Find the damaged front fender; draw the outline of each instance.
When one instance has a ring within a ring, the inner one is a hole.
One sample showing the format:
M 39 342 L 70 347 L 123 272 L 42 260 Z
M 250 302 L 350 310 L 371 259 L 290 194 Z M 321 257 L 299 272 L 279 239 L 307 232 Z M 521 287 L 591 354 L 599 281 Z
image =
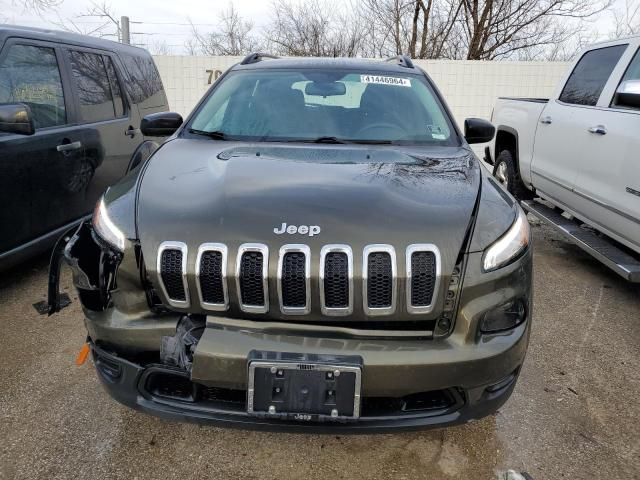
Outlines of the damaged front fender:
M 111 291 L 116 288 L 116 274 L 123 257 L 122 253 L 115 250 L 99 238 L 93 230 L 91 221 L 87 220 L 66 232 L 58 241 L 52 253 L 49 271 L 47 312 L 49 316 L 63 309 L 59 287 L 60 275 L 62 263 L 67 263 L 72 270 L 74 284 L 84 307 L 96 311 L 103 311 L 109 306 L 111 299 Z

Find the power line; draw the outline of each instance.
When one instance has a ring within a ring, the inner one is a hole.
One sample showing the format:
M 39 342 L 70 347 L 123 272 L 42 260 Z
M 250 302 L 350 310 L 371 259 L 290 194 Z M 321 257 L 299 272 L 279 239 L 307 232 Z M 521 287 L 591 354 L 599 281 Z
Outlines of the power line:
M 160 22 L 138 21 L 131 21 L 131 23 L 139 24 L 162 25 L 186 26 L 217 26 L 220 24 L 208 23 L 192 23 L 194 24 L 188 23 L 166 22 Z

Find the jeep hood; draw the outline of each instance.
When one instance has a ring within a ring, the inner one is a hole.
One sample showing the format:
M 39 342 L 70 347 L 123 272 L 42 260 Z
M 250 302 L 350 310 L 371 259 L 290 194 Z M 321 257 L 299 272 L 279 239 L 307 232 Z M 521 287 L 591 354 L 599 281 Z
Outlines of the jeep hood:
M 159 244 L 164 241 L 182 241 L 188 245 L 190 261 L 195 261 L 196 247 L 205 242 L 225 243 L 232 252 L 242 243 L 265 243 L 275 256 L 280 245 L 291 243 L 305 243 L 317 254 L 323 245 L 334 243 L 349 244 L 358 253 L 367 244 L 392 244 L 399 253 L 412 243 L 434 243 L 441 249 L 444 272 L 452 270 L 466 234 L 479 190 L 480 178 L 479 165 L 467 149 L 437 148 L 426 158 L 423 150 L 365 146 L 274 146 L 270 144 L 255 144 L 250 147 L 215 141 L 178 139 L 165 144 L 152 158 L 146 169 L 140 188 L 137 212 L 138 231 L 145 258 L 155 258 Z M 273 232 L 283 224 L 299 226 L 320 226 L 320 233 L 314 236 Z

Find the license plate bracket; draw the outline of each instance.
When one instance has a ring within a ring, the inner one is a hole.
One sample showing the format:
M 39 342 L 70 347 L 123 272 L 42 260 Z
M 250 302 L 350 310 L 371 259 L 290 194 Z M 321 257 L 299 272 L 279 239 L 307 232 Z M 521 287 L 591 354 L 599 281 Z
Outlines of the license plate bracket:
M 357 420 L 360 415 L 362 365 L 352 362 L 353 357 L 338 358 L 333 356 L 323 359 L 317 356 L 309 358 L 286 355 L 270 355 L 280 359 L 249 359 L 248 370 L 247 412 L 251 415 L 270 418 L 308 422 L 344 422 Z

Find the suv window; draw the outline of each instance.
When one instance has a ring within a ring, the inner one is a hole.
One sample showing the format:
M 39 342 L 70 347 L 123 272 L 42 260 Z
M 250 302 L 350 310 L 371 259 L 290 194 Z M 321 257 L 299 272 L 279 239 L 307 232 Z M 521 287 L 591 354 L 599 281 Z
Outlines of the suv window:
M 24 45 L 14 45 L 9 48 L 7 55 L 0 63 L 0 103 L 24 103 L 30 107 L 36 129 L 57 126 L 66 124 L 66 113 L 63 90 L 57 59 L 53 48 Z
M 559 100 L 566 103 L 573 104 L 591 106 L 595 106 L 613 70 L 627 47 L 626 44 L 593 50 L 586 52 L 577 64 L 570 76 L 560 96 Z
M 107 120 L 115 118 L 115 113 L 113 97 L 111 91 L 111 87 L 102 55 L 92 53 L 76 51 L 70 51 L 71 68 L 76 84 L 80 107 L 80 116 L 85 123 Z
M 143 107 L 162 106 L 165 102 L 164 94 L 156 95 L 163 91 L 163 87 L 162 82 L 156 67 L 151 57 L 136 56 L 120 53 L 119 55 L 130 77 L 130 82 L 126 85 L 132 100 L 136 104 L 147 103 Z
M 125 115 L 126 111 L 126 107 L 120 86 L 117 74 L 111 58 L 107 56 L 103 56 L 109 80 L 114 103 L 115 115 L 117 117 L 121 117 Z
M 334 140 L 346 142 L 451 145 L 459 145 L 455 129 L 426 78 L 420 75 L 389 73 L 374 73 L 324 69 L 279 70 L 252 70 L 232 72 L 213 90 L 195 116 L 190 126 L 192 133 L 201 134 L 216 132 L 230 139 L 257 141 L 328 141 Z

